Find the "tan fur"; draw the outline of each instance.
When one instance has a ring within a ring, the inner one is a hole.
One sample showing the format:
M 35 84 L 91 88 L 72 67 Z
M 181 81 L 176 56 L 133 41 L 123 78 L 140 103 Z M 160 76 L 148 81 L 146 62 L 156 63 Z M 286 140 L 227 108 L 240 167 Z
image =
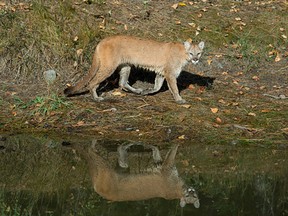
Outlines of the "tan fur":
M 199 208 L 199 200 L 194 189 L 190 188 L 185 185 L 183 180 L 179 177 L 174 161 L 178 147 L 176 144 L 168 153 L 162 165 L 155 170 L 150 172 L 137 174 L 121 173 L 118 172 L 108 164 L 107 159 L 105 161 L 95 150 L 100 148 L 98 147 L 91 148 L 87 151 L 79 150 L 85 157 L 88 163 L 93 185 L 96 192 L 103 197 L 112 201 L 127 201 L 144 200 L 159 197 L 167 199 L 180 199 L 181 206 L 184 207 L 188 203 L 193 203 L 195 207 Z M 154 160 L 161 160 L 159 151 L 157 147 L 152 146 Z M 124 145 L 124 154 L 126 154 L 127 149 Z M 125 160 L 126 155 L 120 160 Z M 120 153 L 118 147 L 118 152 Z
M 195 64 L 198 62 L 204 47 L 204 41 L 196 45 L 187 42 L 183 43 L 161 42 L 153 41 L 130 36 L 113 36 L 102 40 L 97 46 L 93 58 L 92 65 L 87 75 L 73 87 L 69 87 L 63 92 L 68 96 L 79 93 L 82 91 L 89 90 L 92 95 L 94 100 L 99 101 L 103 99 L 97 95 L 96 91 L 100 83 L 109 77 L 119 66 L 121 70 L 119 83 L 122 88 L 142 95 L 150 94 L 159 91 L 163 83 L 164 79 L 166 79 L 169 88 L 176 102 L 181 103 L 185 102 L 179 94 L 176 79 L 185 65 L 190 61 Z M 128 79 L 131 65 L 147 69 L 156 73 L 155 85 L 153 89 L 148 89 L 144 90 L 140 89 L 135 89 L 128 84 Z

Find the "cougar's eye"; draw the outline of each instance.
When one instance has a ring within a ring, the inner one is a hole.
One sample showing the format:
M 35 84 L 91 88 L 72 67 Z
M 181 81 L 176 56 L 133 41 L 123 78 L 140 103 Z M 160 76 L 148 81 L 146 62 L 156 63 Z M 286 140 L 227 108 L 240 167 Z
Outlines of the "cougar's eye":
M 195 192 L 195 189 L 193 188 L 188 188 L 188 192 Z
M 201 54 L 202 53 L 197 53 L 197 56 L 200 56 Z

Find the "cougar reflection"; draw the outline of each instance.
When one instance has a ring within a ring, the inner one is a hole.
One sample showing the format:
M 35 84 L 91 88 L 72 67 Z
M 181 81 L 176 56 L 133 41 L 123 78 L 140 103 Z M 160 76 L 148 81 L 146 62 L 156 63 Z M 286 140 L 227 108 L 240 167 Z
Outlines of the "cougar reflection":
M 133 174 L 120 172 L 110 166 L 107 161 L 102 158 L 97 152 L 97 146 L 91 147 L 85 155 L 88 163 L 93 185 L 96 192 L 107 200 L 116 201 L 129 201 L 144 200 L 159 197 L 166 199 L 180 199 L 180 206 L 183 207 L 187 204 L 193 204 L 198 209 L 200 205 L 198 197 L 195 191 L 192 187 L 188 187 L 179 176 L 174 162 L 178 147 L 178 145 L 174 145 L 167 154 L 163 162 L 158 148 L 154 146 L 141 144 L 134 144 L 122 145 L 118 147 L 118 165 L 123 168 L 128 169 L 129 167 L 127 156 L 128 154 L 127 150 L 133 145 L 142 145 L 146 148 L 152 149 L 152 155 L 155 166 L 153 169 L 141 174 Z

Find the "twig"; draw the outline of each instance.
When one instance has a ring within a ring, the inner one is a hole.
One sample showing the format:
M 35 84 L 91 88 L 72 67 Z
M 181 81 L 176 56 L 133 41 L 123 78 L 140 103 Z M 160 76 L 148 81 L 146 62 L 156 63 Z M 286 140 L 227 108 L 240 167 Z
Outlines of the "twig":
M 263 96 L 272 97 L 274 99 L 288 99 L 288 96 L 287 98 L 284 94 L 280 94 L 279 96 L 276 96 L 268 94 L 263 94 Z

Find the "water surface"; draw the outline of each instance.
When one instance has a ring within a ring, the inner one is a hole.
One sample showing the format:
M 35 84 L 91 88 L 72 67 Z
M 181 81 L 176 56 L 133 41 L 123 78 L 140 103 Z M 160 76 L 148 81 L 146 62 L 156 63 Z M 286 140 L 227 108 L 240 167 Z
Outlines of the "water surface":
M 140 201 L 110 202 L 103 198 L 94 191 L 87 161 L 80 152 L 70 146 L 71 142 L 88 149 L 94 139 L 98 140 L 99 146 L 99 152 L 104 159 L 113 166 L 117 163 L 117 146 L 134 141 L 123 140 L 105 140 L 93 137 L 74 137 L 20 134 L 7 136 L 0 141 L 0 158 L 1 162 L 0 177 L 0 215 L 129 215 L 205 215 L 288 215 L 288 166 L 287 159 L 288 153 L 286 148 L 276 146 L 268 148 L 261 146 L 237 145 L 225 144 L 217 146 L 191 143 L 181 145 L 176 156 L 176 166 L 181 177 L 187 184 L 192 185 L 198 193 L 200 201 L 200 208 L 196 208 L 192 205 L 187 205 L 182 209 L 179 204 L 179 200 L 167 200 L 160 198 L 156 198 Z M 150 152 L 133 151 L 129 157 L 132 172 L 136 173 L 147 167 L 150 162 Z M 157 143 L 163 157 L 171 147 L 171 143 Z

